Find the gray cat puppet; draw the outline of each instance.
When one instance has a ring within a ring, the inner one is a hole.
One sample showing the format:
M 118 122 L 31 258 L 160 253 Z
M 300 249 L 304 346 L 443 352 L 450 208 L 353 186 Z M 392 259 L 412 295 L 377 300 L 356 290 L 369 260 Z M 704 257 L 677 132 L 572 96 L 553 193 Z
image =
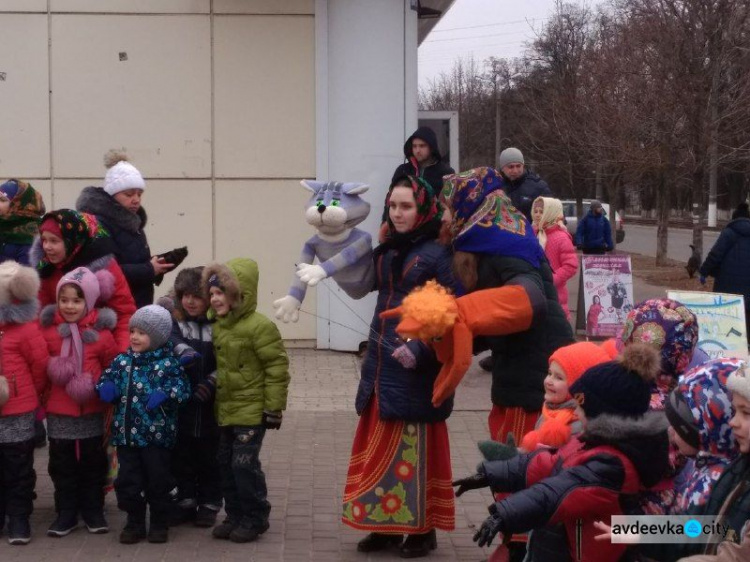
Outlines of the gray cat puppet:
M 361 299 L 374 288 L 375 274 L 372 256 L 372 240 L 370 234 L 355 227 L 367 218 L 371 206 L 359 196 L 369 189 L 368 185 L 359 183 L 323 182 L 302 179 L 301 185 L 313 193 L 306 206 L 305 216 L 308 223 L 317 229 L 317 234 L 305 242 L 295 278 L 286 296 L 274 301 L 275 317 L 285 322 L 297 322 L 300 308 L 308 286 L 313 287 L 326 277 L 332 277 L 343 291 L 353 299 Z M 313 264 L 316 257 L 320 263 Z

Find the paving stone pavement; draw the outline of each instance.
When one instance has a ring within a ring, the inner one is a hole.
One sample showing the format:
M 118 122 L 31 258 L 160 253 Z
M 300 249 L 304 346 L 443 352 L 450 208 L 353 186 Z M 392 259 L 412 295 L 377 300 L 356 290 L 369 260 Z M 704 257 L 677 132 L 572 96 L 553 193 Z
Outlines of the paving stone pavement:
M 44 533 L 54 518 L 52 485 L 47 472 L 47 448 L 37 450 L 35 464 L 38 475 L 37 494 L 32 522 L 32 542 L 26 546 L 9 546 L 4 536 L 0 540 L 0 560 L 6 562 L 27 560 L 64 562 L 106 560 L 149 562 L 154 561 L 307 561 L 371 561 L 400 560 L 396 551 L 366 555 L 356 552 L 356 543 L 365 535 L 340 523 L 341 501 L 351 444 L 357 421 L 353 406 L 359 375 L 359 361 L 353 354 L 293 348 L 290 352 L 292 378 L 288 408 L 280 431 L 267 433 L 261 455 L 272 506 L 269 531 L 257 542 L 243 545 L 212 539 L 210 530 L 186 526 L 171 528 L 169 542 L 163 545 L 148 544 L 122 545 L 117 540 L 125 515 L 118 511 L 113 492 L 106 499 L 107 516 L 112 530 L 108 535 L 90 535 L 81 527 L 65 538 L 50 538 Z M 490 405 L 489 393 L 490 376 L 479 369 L 475 362 L 459 389 L 454 412 L 448 422 L 454 476 L 472 473 L 480 457 L 475 442 L 487 437 L 486 420 Z M 438 532 L 438 547 L 426 560 L 476 561 L 485 559 L 490 552 L 476 547 L 472 541 L 474 530 L 486 517 L 491 498 L 488 491 L 472 491 L 456 501 L 456 530 L 451 533 Z

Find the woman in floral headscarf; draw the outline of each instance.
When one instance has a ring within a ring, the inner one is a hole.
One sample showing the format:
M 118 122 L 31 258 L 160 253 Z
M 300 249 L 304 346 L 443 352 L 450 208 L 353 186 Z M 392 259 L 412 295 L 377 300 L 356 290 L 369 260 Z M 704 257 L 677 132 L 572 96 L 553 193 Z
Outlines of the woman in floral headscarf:
M 379 312 L 398 306 L 411 290 L 433 279 L 448 288 L 455 289 L 449 249 L 437 242 L 442 212 L 433 189 L 421 178 L 405 176 L 392 183 L 386 201 L 388 215 L 384 241 L 374 252 L 378 298 L 356 398 L 356 409 L 360 419 L 354 440 L 343 501 L 343 522 L 353 528 L 371 532 L 357 545 L 360 553 L 400 546 L 403 557 L 425 557 L 436 545 L 435 528 L 448 531 L 454 529 L 454 499 L 451 483 L 450 451 L 446 420 L 452 411 L 453 397 L 436 408 L 432 403 L 433 385 L 441 367 L 432 349 L 418 340 L 403 341 L 395 332 L 398 319 L 380 319 Z
M 574 342 L 572 330 L 559 303 L 550 266 L 529 222 L 502 191 L 503 181 L 497 171 L 491 168 L 477 168 L 466 173 L 445 177 L 441 200 L 450 214 L 440 238 L 452 245 L 454 250 L 453 269 L 466 291 L 503 287 L 522 289 L 522 295 L 512 297 L 515 302 L 524 302 L 530 314 L 516 314 L 518 322 L 516 333 L 487 339 L 494 357 L 491 397 L 493 406 L 488 420 L 491 439 L 506 443 L 511 436 L 519 444 L 525 434 L 533 430 L 541 411 L 544 397 L 544 380 L 548 371 L 548 359 L 555 350 Z M 525 550 L 525 539 L 515 535 L 511 544 L 511 559 L 521 559 Z
M 39 298 L 42 307 L 56 302 L 56 287 L 63 275 L 79 267 L 85 267 L 94 272 L 104 269 L 108 270 L 114 277 L 115 287 L 112 295 L 105 305 L 114 310 L 118 319 L 114 334 L 119 349 L 124 352 L 129 346 L 129 321 L 136 308 L 135 303 L 124 275 L 113 255 L 113 250 L 108 234 L 93 215 L 68 209 L 62 209 L 45 214 L 39 227 L 40 236 L 34 243 L 30 252 L 30 263 L 36 269 L 41 279 Z
M 29 265 L 29 251 L 37 232 L 41 216 L 45 213 L 45 207 L 41 194 L 32 187 L 29 183 L 15 179 L 11 179 L 0 185 L 0 261 L 13 260 L 24 265 Z

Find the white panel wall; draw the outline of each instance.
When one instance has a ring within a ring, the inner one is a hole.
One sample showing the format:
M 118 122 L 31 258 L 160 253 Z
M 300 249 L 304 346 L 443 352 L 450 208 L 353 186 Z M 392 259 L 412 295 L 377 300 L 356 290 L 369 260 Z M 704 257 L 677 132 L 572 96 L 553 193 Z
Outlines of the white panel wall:
M 246 0 L 214 0 L 213 8 L 215 13 L 254 14 L 308 14 L 312 15 L 314 12 L 314 0 L 254 0 L 250 1 Z
M 416 88 L 416 67 L 411 59 L 416 57 L 416 15 L 405 0 L 317 0 L 316 15 L 318 43 L 318 179 L 367 182 L 372 188 L 364 196 L 371 204 L 372 210 L 368 219 L 361 227 L 370 231 L 375 241 L 388 187 L 395 167 L 403 161 L 403 142 L 416 127 L 416 97 L 410 94 L 410 88 Z M 318 346 L 346 350 L 357 349 L 360 342 L 366 340 L 375 302 L 374 293 L 367 299 L 353 301 L 340 292 L 321 289 L 317 292 L 319 317 L 317 333 Z
M 216 98 L 216 176 L 223 177 L 313 177 L 315 168 L 315 56 L 314 19 L 308 16 L 251 16 L 235 15 L 216 17 L 214 35 Z
M 0 26 L 4 44 L 0 58 L 0 100 L 2 110 L 2 133 L 0 137 L 0 177 L 50 177 L 49 118 L 49 97 L 47 31 L 47 16 L 39 14 L 0 14 Z
M 304 223 L 304 206 L 309 197 L 309 192 L 303 189 L 296 180 L 235 181 L 224 180 L 216 182 L 216 205 L 217 221 L 227 224 L 218 224 L 216 242 L 218 261 L 224 261 L 237 257 L 251 257 L 259 264 L 260 272 L 258 311 L 273 317 L 272 301 L 286 295 L 294 276 L 295 268 L 305 240 L 314 233 L 312 229 Z M 281 324 L 285 338 L 309 339 L 314 332 L 316 308 L 315 290 L 308 290 L 302 309 L 299 323 Z M 247 225 L 247 228 L 237 228 L 236 225 Z
M 48 209 L 73 207 L 82 187 L 101 184 L 105 170 L 101 158 L 109 148 L 124 147 L 147 181 L 144 205 L 149 215 L 147 234 L 154 254 L 182 245 L 189 245 L 188 267 L 237 256 L 253 257 L 262 265 L 259 310 L 271 314 L 271 301 L 287 291 L 301 247 L 312 231 L 303 220 L 303 204 L 308 199 L 298 180 L 315 176 L 315 49 L 313 0 L 223 2 L 206 0 L 50 0 L 48 13 L 47 0 L 0 0 L 0 35 L 14 48 L 3 51 L 0 67 L 6 79 L 0 82 L 0 105 L 6 108 L 0 140 L 0 179 L 15 177 L 28 180 L 43 193 Z M 305 340 L 315 339 L 316 298 L 312 290 L 304 306 L 311 313 L 297 325 L 280 325 L 284 337 Z M 169 276 L 158 292 L 165 292 L 175 277 Z M 217 182 L 219 174 L 233 179 Z
M 138 14 L 153 13 L 210 13 L 210 0 L 50 0 L 51 12 L 85 12 L 108 13 L 134 13 Z
M 101 157 L 102 147 L 126 147 L 142 173 L 150 177 L 211 177 L 211 101 L 210 24 L 208 17 L 178 16 L 133 16 L 53 15 L 52 20 L 52 49 L 53 161 L 56 175 L 72 177 L 95 177 L 103 173 Z

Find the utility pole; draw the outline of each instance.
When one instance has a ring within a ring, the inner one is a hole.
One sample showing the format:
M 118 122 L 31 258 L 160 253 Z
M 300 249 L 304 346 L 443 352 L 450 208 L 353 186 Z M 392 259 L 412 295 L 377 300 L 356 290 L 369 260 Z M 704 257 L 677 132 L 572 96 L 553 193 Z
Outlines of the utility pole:
M 595 198 L 601 202 L 604 198 L 603 192 L 602 179 L 601 177 L 602 175 L 601 165 L 598 161 L 596 165 L 595 176 L 595 181 L 596 191 Z
M 500 164 L 499 160 L 502 147 L 501 146 L 501 94 L 499 84 L 499 74 L 497 64 L 493 62 L 494 91 L 495 101 L 495 165 L 498 170 L 500 168 Z
M 720 69 L 720 65 L 717 60 L 713 62 L 715 67 L 712 79 L 712 84 L 710 100 L 710 135 L 709 158 L 709 186 L 708 227 L 716 227 L 717 223 L 717 190 L 718 168 L 718 104 Z

